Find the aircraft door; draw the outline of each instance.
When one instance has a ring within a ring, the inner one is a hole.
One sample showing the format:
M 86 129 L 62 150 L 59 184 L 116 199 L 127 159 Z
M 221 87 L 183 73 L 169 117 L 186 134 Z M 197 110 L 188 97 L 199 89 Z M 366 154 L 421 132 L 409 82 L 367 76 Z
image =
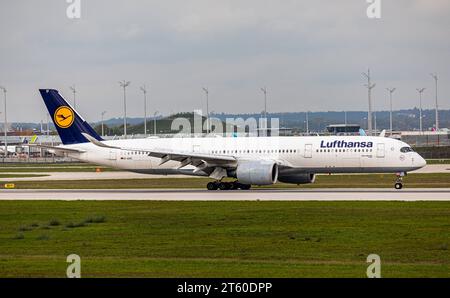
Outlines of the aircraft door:
M 110 165 L 114 167 L 115 166 L 117 165 L 117 150 L 113 149 L 112 148 L 109 152 L 108 160 L 109 160 Z
M 116 161 L 117 157 L 117 153 L 116 150 L 110 150 L 109 155 L 109 160 L 111 160 Z
M 377 146 L 377 158 L 384 158 L 385 156 L 385 144 L 383 143 L 378 143 Z
M 312 158 L 312 144 L 305 144 L 304 157 L 307 158 Z

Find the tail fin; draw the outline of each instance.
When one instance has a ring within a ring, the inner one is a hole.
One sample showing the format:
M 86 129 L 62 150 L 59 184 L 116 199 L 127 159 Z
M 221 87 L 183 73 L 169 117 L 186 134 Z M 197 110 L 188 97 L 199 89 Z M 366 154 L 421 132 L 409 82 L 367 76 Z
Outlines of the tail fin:
M 82 135 L 83 132 L 88 134 L 101 142 L 102 139 L 95 131 L 66 101 L 58 92 L 57 90 L 51 89 L 39 89 L 41 95 L 58 132 L 58 133 L 64 145 L 90 142 Z

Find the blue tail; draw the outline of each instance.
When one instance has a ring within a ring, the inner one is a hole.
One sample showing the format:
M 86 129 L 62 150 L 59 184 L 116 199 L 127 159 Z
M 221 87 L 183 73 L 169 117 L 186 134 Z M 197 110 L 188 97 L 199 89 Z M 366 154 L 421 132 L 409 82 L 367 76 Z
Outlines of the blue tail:
M 60 137 L 64 145 L 83 143 L 89 142 L 82 134 L 82 132 L 86 133 L 98 140 L 101 141 L 102 139 L 95 131 L 65 100 L 58 92 L 57 90 L 51 89 L 39 89 L 39 90 Z

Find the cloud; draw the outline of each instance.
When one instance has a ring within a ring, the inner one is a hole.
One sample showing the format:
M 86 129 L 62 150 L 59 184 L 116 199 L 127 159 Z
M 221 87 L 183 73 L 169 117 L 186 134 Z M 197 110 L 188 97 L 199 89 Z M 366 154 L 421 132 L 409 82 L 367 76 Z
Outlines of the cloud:
M 37 3 L 29 1 L 3 1 L 0 5 L 0 83 L 8 86 L 10 102 L 9 114 L 14 121 L 38 121 L 45 118 L 45 109 L 36 89 L 42 87 L 55 87 L 70 99 L 69 85 L 76 84 L 79 91 L 78 105 L 88 121 L 99 120 L 101 111 L 107 110 L 109 116 L 120 116 L 122 112 L 122 94 L 116 81 L 124 79 L 133 81 L 128 90 L 129 115 L 138 116 L 142 115 L 142 96 L 138 87 L 145 82 L 150 88 L 150 113 L 155 110 L 165 113 L 191 110 L 205 105 L 201 87 L 209 85 L 211 97 L 211 110 L 230 112 L 252 112 L 262 110 L 262 96 L 259 88 L 264 85 L 269 88 L 269 107 L 271 111 L 366 109 L 367 102 L 361 72 L 371 67 L 375 83 L 374 97 L 377 109 L 387 109 L 386 87 L 397 86 L 395 107 L 401 108 L 414 106 L 416 87 L 428 87 L 430 91 L 423 106 L 432 107 L 433 84 L 429 72 L 438 72 L 440 76 L 440 99 L 442 108 L 449 108 L 450 81 L 450 2 L 445 0 L 414 0 L 382 1 L 382 19 L 370 21 L 366 16 L 366 0 L 335 1 L 255 0 L 192 0 L 142 1 L 82 0 L 82 19 L 70 21 L 65 15 L 66 1 L 42 0 Z

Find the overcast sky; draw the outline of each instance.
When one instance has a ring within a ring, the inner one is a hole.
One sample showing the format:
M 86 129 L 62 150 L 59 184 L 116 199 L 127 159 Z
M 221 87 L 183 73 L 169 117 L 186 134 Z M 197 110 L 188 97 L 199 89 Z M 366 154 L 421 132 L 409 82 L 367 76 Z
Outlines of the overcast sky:
M 102 111 L 107 110 L 107 117 L 122 116 L 122 92 L 117 81 L 125 79 L 132 81 L 128 91 L 128 116 L 143 116 L 143 96 L 138 87 L 145 83 L 149 90 L 149 115 L 156 110 L 165 113 L 206 109 L 202 86 L 208 86 L 210 90 L 210 110 L 218 112 L 260 112 L 263 108 L 263 95 L 259 87 L 268 86 L 268 111 L 367 110 L 367 93 L 361 73 L 370 66 L 375 84 L 374 99 L 376 109 L 388 109 L 387 87 L 396 87 L 394 108 L 406 108 L 419 105 L 416 88 L 425 87 L 424 107 L 434 107 L 434 83 L 429 73 L 438 72 L 440 79 L 439 91 L 440 105 L 450 109 L 450 0 L 382 0 L 381 19 L 369 19 L 366 14 L 367 0 L 316 0 L 304 1 L 282 0 L 205 0 L 201 1 L 179 0 L 149 1 L 81 0 L 81 19 L 69 19 L 66 15 L 66 0 L 0 0 L 0 84 L 8 88 L 8 112 L 10 121 L 39 121 L 45 118 L 46 111 L 37 88 L 56 88 L 68 99 L 72 97 L 69 86 L 75 84 L 78 91 L 77 106 L 88 121 L 98 121 Z

